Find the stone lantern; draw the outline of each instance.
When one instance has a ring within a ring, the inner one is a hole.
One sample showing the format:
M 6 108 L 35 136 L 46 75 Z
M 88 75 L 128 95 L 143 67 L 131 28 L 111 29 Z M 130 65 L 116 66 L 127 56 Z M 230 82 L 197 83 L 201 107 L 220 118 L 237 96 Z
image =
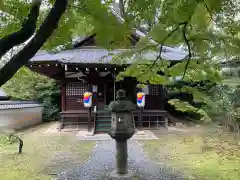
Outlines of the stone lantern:
M 116 93 L 116 101 L 111 102 L 107 108 L 106 109 L 111 112 L 111 127 L 108 133 L 116 142 L 116 167 L 117 165 L 116 173 L 121 175 L 129 173 L 128 172 L 127 159 L 128 155 L 127 148 L 127 140 L 131 138 L 134 135 L 135 131 L 135 127 L 131 112 L 131 111 L 136 109 L 136 105 L 135 105 L 130 101 L 126 99 L 126 92 L 123 90 L 118 90 Z

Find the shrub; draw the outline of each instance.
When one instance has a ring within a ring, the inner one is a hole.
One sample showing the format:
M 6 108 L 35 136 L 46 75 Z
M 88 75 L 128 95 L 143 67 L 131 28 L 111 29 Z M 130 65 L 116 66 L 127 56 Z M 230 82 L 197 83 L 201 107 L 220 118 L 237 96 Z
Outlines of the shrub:
M 3 90 L 8 93 L 8 95 L 12 97 L 12 100 L 30 100 L 37 101 L 44 105 L 44 110 L 43 115 L 44 121 L 48 121 L 55 120 L 59 118 L 60 102 L 60 96 L 59 87 L 56 82 L 55 80 L 49 78 L 34 72 L 25 67 L 23 67 L 15 74 L 13 78 L 9 80 L 6 84 L 2 86 Z

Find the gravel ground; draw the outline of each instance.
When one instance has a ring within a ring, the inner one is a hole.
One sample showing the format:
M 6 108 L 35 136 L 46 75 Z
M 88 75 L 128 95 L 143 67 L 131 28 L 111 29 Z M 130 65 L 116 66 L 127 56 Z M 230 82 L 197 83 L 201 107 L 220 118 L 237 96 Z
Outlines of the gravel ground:
M 109 140 L 107 141 L 98 141 L 93 151 L 89 161 L 82 165 L 69 171 L 63 172 L 58 176 L 58 180 L 106 180 L 115 179 L 109 177 L 110 172 L 112 172 L 115 168 L 115 140 Z M 183 180 L 185 179 L 180 172 L 175 172 L 171 169 L 164 167 L 164 165 L 158 165 L 150 161 L 145 154 L 141 145 L 137 141 L 133 140 L 128 140 L 128 161 L 129 169 L 134 173 L 134 177 L 127 179 L 138 180 Z

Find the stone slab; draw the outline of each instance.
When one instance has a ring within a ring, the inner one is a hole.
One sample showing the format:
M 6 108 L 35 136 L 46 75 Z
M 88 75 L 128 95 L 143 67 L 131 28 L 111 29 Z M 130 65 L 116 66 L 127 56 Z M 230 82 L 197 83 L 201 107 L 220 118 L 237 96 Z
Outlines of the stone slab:
M 83 131 L 79 131 L 76 135 L 76 138 L 79 140 L 95 140 L 93 141 L 100 140 L 111 140 L 112 138 L 107 134 L 96 134 L 93 136 L 86 136 L 87 132 Z M 159 139 L 150 131 L 145 131 L 145 134 L 143 135 L 134 134 L 132 138 L 130 139 L 137 140 L 146 140 Z

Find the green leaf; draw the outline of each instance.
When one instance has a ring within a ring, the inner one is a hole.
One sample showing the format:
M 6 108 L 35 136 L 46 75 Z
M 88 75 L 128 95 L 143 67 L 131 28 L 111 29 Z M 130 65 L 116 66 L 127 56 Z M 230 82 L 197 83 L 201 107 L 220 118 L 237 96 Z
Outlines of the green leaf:
M 178 99 L 172 99 L 168 101 L 168 103 L 176 108 L 176 110 L 183 112 L 196 112 L 197 110 L 197 108 L 196 108 L 188 103 L 189 102 L 181 101 Z
M 168 101 L 169 104 L 175 107 L 176 110 L 183 112 L 192 112 L 197 113 L 201 115 L 201 119 L 199 119 L 205 122 L 209 122 L 212 121 L 212 120 L 207 113 L 207 112 L 200 108 L 198 109 L 191 105 L 187 102 L 183 101 L 181 101 L 178 99 L 172 99 Z
M 182 87 L 181 90 L 182 92 L 186 92 L 192 94 L 195 102 L 197 101 L 200 102 L 207 102 L 209 97 L 208 97 L 206 93 L 202 92 L 196 88 L 190 87 Z
M 156 75 L 158 74 L 153 74 L 151 75 L 150 76 L 150 81 L 149 79 L 150 84 L 160 84 L 164 85 L 169 84 L 169 81 L 167 77 L 166 76 Z

